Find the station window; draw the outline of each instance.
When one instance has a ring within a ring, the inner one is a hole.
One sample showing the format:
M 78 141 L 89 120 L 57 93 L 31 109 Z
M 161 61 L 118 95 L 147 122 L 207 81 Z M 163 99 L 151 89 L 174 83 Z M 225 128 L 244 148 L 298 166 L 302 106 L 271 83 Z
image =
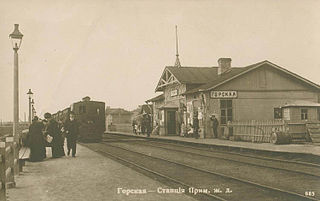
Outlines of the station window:
M 86 106 L 79 106 L 79 113 L 81 114 L 82 113 L 86 113 Z
M 301 109 L 301 120 L 307 120 L 308 118 L 308 110 L 306 109 Z
M 232 121 L 232 100 L 220 100 L 221 119 L 221 124 L 223 125 L 227 124 L 228 121 Z
M 282 117 L 282 113 L 281 108 L 274 108 L 274 119 L 281 119 Z

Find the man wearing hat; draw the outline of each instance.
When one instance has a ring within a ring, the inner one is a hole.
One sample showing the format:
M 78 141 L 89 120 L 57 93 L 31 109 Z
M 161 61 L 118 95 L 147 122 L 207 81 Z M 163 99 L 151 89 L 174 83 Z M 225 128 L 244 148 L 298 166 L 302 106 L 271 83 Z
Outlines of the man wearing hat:
M 198 113 L 196 110 L 193 115 L 193 134 L 196 139 L 200 138 L 199 137 L 199 124 Z
M 71 111 L 69 115 L 69 119 L 66 120 L 64 127 L 66 133 L 67 143 L 67 147 L 68 151 L 67 153 L 68 157 L 70 154 L 71 149 L 72 151 L 72 157 L 75 157 L 76 153 L 76 143 L 79 133 L 79 123 L 75 120 L 75 116 L 74 112 Z
M 211 122 L 212 120 L 213 133 L 215 138 L 219 137 L 218 136 L 218 132 L 217 131 L 219 124 L 219 122 L 215 115 L 216 114 L 212 114 L 210 118 Z

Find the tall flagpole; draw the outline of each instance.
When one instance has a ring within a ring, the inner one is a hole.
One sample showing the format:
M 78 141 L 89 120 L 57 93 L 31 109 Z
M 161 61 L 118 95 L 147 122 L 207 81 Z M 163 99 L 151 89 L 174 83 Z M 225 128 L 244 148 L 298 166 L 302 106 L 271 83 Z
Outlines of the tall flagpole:
M 177 25 L 175 26 L 176 36 L 176 58 L 175 67 L 181 67 L 181 64 L 179 59 L 178 46 L 178 38 L 177 29 Z

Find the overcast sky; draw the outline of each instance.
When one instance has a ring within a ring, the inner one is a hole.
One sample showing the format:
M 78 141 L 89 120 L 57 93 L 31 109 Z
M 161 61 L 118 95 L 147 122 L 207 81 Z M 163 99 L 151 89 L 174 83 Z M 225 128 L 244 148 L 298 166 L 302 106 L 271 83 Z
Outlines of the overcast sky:
M 253 0 L 241 1 L 223 0 L 197 1 L 187 0 L 167 1 L 163 0 L 155 1 L 69 0 L 46 1 L 42 0 L 1 0 L 0 8 L 0 120 L 13 120 L 13 51 L 8 36 L 13 30 L 13 24 L 20 23 L 20 30 L 24 35 L 19 54 L 20 94 L 20 119 L 24 120 L 24 113 L 28 114 L 28 98 L 26 94 L 30 87 L 34 93 L 35 105 L 38 115 L 48 111 L 52 113 L 65 108 L 85 96 L 89 96 L 94 100 L 103 101 L 111 107 L 120 107 L 131 110 L 156 95 L 154 90 L 165 66 L 173 65 L 175 61 L 175 25 L 178 25 L 180 62 L 184 66 L 216 66 L 219 57 L 231 57 L 233 66 L 245 66 L 264 60 L 268 60 L 302 76 L 318 84 L 320 83 L 320 11 L 320 1 L 310 0 L 298 1 L 290 0 Z

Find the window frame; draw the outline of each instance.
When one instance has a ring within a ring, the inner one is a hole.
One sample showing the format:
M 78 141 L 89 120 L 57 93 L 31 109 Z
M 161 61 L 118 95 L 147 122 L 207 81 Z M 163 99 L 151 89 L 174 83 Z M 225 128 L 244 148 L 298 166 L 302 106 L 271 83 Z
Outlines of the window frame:
M 281 107 L 277 107 L 275 108 L 274 109 L 274 119 L 282 119 L 283 117 L 282 111 Z
M 222 125 L 226 125 L 228 121 L 232 121 L 233 119 L 233 109 L 232 105 L 233 105 L 232 99 L 220 99 L 220 124 Z
M 308 120 L 308 109 L 306 108 L 301 108 L 300 111 L 301 116 L 301 120 Z

